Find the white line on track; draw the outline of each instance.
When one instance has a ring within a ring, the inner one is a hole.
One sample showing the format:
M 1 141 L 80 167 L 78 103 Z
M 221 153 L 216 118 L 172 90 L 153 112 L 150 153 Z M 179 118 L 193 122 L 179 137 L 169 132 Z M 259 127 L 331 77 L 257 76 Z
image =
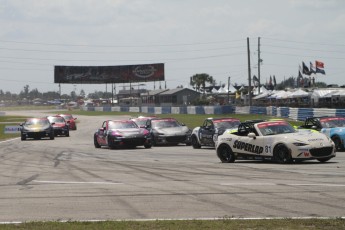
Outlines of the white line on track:
M 18 139 L 20 138 L 18 137 L 16 138 L 15 138 L 3 141 L 0 141 L 0 145 L 2 143 L 10 142 Z
M 31 181 L 33 182 L 45 184 L 92 184 L 109 185 L 117 185 L 122 184 L 124 183 L 110 182 L 86 182 L 70 181 L 46 181 L 36 180 Z
M 74 220 L 77 222 L 95 222 L 116 221 L 161 221 L 182 220 L 232 220 L 281 220 L 286 219 L 299 220 L 303 220 L 316 219 L 325 220 L 329 219 L 331 220 L 336 218 L 332 217 L 310 217 L 306 216 L 308 217 L 256 217 L 250 218 L 252 217 L 244 218 L 230 218 L 226 217 L 210 218 L 178 218 L 174 219 L 168 218 L 164 219 L 160 218 L 154 219 L 125 219 L 105 220 L 97 219 L 91 220 L 93 219 L 87 220 Z M 4 222 L 0 222 L 0 224 L 16 224 L 27 223 L 24 221 L 25 222 L 20 221 L 2 221 Z M 57 222 L 62 223 L 69 222 L 72 220 L 59 220 L 55 222 Z M 345 216 L 340 216 L 342 217 L 338 217 L 335 219 L 345 219 Z M 47 221 L 42 221 L 45 222 Z
M 272 183 L 222 183 L 219 185 L 228 186 L 314 186 L 331 187 L 345 187 L 345 184 L 296 184 L 290 184 Z

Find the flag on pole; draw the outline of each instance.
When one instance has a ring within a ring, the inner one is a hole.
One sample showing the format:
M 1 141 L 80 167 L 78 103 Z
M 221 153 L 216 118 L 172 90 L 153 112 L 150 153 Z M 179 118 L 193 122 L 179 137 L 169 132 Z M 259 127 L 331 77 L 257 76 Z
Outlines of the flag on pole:
M 276 79 L 274 74 L 273 76 L 273 82 L 274 88 L 276 85 Z
M 315 74 L 316 73 L 316 69 L 313 64 L 314 63 L 310 62 L 310 72 Z
M 302 62 L 303 74 L 307 75 L 311 75 L 311 72 L 310 71 L 304 62 Z
M 324 67 L 324 63 L 320 61 L 317 61 L 316 59 L 315 64 L 317 68 L 319 68 L 323 69 Z
M 320 61 L 317 61 L 316 59 L 315 64 L 316 68 L 315 72 L 318 73 L 325 74 L 324 65 L 324 63 Z

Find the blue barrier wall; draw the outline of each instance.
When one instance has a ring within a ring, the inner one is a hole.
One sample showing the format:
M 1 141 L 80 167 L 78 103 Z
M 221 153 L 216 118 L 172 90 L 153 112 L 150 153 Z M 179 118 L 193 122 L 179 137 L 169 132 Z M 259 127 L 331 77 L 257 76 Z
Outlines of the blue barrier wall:
M 305 120 L 306 117 L 317 116 L 341 116 L 345 117 L 345 109 L 338 109 L 316 108 L 300 108 L 280 107 L 276 107 L 272 106 L 266 107 L 246 106 L 240 107 L 225 105 L 227 106 L 192 106 L 170 107 L 166 106 L 162 107 L 129 107 L 125 106 L 107 107 L 82 107 L 81 110 L 92 111 L 106 111 L 137 112 L 141 112 L 151 114 L 257 114 L 275 116 L 285 118 L 289 118 L 295 120 Z

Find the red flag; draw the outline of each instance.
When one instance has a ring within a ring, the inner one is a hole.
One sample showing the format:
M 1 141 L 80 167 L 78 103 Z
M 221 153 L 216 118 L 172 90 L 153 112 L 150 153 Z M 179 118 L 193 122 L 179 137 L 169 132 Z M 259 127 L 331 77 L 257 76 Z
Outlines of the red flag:
M 315 61 L 316 68 L 324 68 L 324 63 L 320 61 Z

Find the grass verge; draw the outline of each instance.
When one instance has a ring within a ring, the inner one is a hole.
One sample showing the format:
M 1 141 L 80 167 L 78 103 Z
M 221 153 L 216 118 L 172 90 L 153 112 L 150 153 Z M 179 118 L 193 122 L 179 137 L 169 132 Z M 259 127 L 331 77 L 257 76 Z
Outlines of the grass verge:
M 20 137 L 20 133 L 12 134 L 6 134 L 4 133 L 5 129 L 5 126 L 16 126 L 24 121 L 26 117 L 22 116 L 0 116 L 0 140 L 4 140 L 14 138 L 16 137 Z
M 330 219 L 292 219 L 286 218 L 288 219 L 240 220 L 227 219 L 219 220 L 167 220 L 145 221 L 115 221 L 93 222 L 31 222 L 19 224 L 8 224 L 0 225 L 0 229 L 10 230 L 15 229 L 39 230 L 48 229 L 52 230 L 59 229 L 84 230 L 91 229 L 100 229 L 104 230 L 111 229 L 138 229 L 143 230 L 166 229 L 176 230 L 183 229 L 193 230 L 208 229 L 231 229 L 235 230 L 239 229 L 262 230 L 274 230 L 278 229 L 285 230 L 312 229 L 328 230 L 345 229 L 345 220 L 340 218 Z

